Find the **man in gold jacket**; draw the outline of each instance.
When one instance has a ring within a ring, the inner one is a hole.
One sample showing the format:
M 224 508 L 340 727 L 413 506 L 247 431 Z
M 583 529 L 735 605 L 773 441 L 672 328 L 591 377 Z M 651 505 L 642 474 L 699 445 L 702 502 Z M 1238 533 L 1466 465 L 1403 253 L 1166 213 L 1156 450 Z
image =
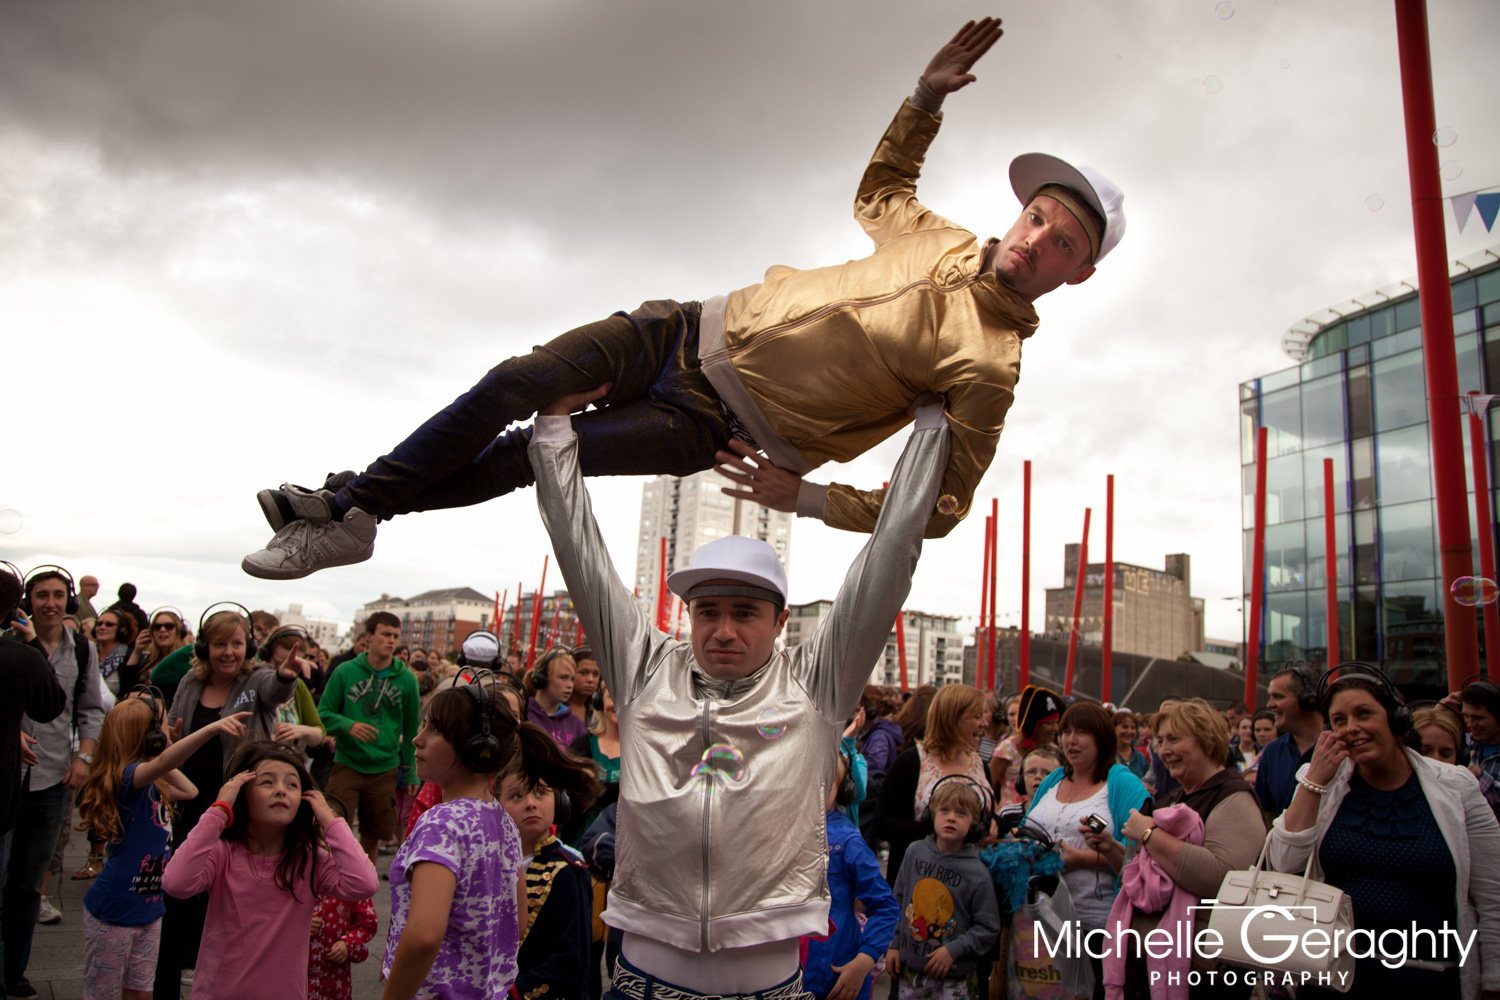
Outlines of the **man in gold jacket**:
M 261 508 L 277 535 L 241 563 L 247 574 L 284 580 L 369 558 L 378 521 L 413 511 L 471 505 L 534 483 L 526 453 L 531 427 L 506 429 L 558 397 L 591 390 L 596 408 L 578 418 L 581 466 L 586 475 L 689 474 L 718 465 L 738 486 L 726 493 L 853 531 L 872 531 L 884 493 L 809 482 L 801 478 L 827 461 L 849 461 L 908 425 L 918 402 L 941 396 L 952 434 L 951 454 L 926 537 L 942 537 L 967 515 L 975 489 L 993 456 L 1020 375 L 1021 344 L 1038 326 L 1033 300 L 1062 285 L 1082 283 L 1125 231 L 1122 192 L 1100 174 L 1036 152 L 1013 160 L 1009 177 L 1024 210 L 1004 237 L 984 240 L 919 204 L 914 187 L 926 152 L 940 125 L 942 98 L 976 79 L 968 70 L 1002 35 L 998 19 L 967 23 L 935 56 L 884 134 L 858 186 L 854 214 L 876 245 L 869 257 L 817 270 L 771 267 L 761 283 L 700 302 L 654 301 L 571 331 L 526 355 L 505 361 L 363 473 L 333 476 L 318 490 L 286 484 L 259 494 Z

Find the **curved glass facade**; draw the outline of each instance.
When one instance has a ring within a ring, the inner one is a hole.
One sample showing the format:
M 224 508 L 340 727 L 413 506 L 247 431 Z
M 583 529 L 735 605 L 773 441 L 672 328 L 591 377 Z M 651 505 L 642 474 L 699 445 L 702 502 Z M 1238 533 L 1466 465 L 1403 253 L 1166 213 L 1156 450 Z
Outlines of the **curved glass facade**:
M 1266 426 L 1268 443 L 1264 600 L 1262 610 L 1261 663 L 1272 664 L 1290 659 L 1328 660 L 1323 460 L 1333 459 L 1340 647 L 1335 660 L 1359 659 L 1401 668 L 1408 677 L 1438 671 L 1443 665 L 1443 637 L 1419 304 L 1416 294 L 1347 317 L 1317 333 L 1304 363 L 1242 384 L 1240 388 L 1245 608 L 1248 616 L 1252 567 L 1256 427 Z M 1500 265 L 1452 282 L 1459 390 L 1500 394 Z M 1491 487 L 1489 530 L 1494 531 L 1496 463 L 1500 456 L 1500 419 L 1486 418 Z

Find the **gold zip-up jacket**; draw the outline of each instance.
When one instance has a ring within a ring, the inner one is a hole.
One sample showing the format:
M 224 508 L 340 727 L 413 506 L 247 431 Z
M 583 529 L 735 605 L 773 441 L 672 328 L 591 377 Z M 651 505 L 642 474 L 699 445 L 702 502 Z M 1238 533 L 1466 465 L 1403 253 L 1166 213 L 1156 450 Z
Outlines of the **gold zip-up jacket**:
M 700 354 L 706 376 L 774 463 L 802 475 L 828 461 L 849 461 L 908 425 L 907 407 L 927 390 L 943 395 L 951 433 L 951 453 L 940 492 L 958 500 L 954 514 L 934 513 L 926 528 L 926 537 L 944 537 L 969 511 L 974 491 L 993 457 L 1020 373 L 1021 342 L 1033 333 L 1039 321 L 1031 304 L 981 270 L 987 247 L 972 233 L 929 210 L 916 200 L 915 186 L 927 148 L 939 129 L 940 119 L 904 101 L 862 176 L 854 213 L 877 246 L 873 255 L 839 265 L 805 271 L 779 265 L 768 270 L 763 282 L 704 302 Z M 866 532 L 873 529 L 885 492 L 833 484 L 820 512 L 799 507 L 799 513 L 818 513 L 833 527 Z

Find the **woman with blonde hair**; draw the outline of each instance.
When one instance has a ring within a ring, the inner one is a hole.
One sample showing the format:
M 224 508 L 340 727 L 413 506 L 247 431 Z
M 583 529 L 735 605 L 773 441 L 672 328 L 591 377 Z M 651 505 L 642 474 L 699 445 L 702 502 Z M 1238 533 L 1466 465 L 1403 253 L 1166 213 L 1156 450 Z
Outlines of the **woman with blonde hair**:
M 875 836 L 891 844 L 887 868 L 888 880 L 893 884 L 909 845 L 927 835 L 921 819 L 936 782 L 950 775 L 966 775 L 984 788 L 990 787 L 986 766 L 978 751 L 985 713 L 984 694 L 969 685 L 955 684 L 936 689 L 927 713 L 924 738 L 912 748 L 897 755 L 887 775 L 876 808 L 872 829 Z M 990 819 L 985 817 L 986 830 Z
M 1419 743 L 1419 751 L 1422 756 L 1444 763 L 1467 766 L 1469 762 L 1462 721 L 1453 711 L 1441 705 L 1412 711 L 1412 729 Z
M 151 678 L 151 682 L 166 690 L 167 686 L 162 681 L 152 677 L 152 673 L 167 657 L 189 645 L 187 641 L 187 630 L 181 614 L 174 609 L 164 607 L 156 610 L 150 616 L 148 625 L 139 632 L 121 670 L 140 678 Z M 169 698 L 173 695 L 168 691 Z

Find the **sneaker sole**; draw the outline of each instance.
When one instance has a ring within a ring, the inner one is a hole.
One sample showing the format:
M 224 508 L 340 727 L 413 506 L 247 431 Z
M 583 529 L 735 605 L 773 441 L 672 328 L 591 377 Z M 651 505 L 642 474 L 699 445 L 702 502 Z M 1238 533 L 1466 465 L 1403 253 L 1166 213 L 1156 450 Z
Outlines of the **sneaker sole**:
M 268 569 L 252 563 L 248 556 L 241 562 L 242 570 L 249 575 L 260 579 L 275 580 L 288 580 L 304 578 L 323 569 L 355 564 L 368 560 L 373 555 L 373 546 L 365 552 L 320 562 L 315 566 L 303 569 Z
M 290 521 L 296 517 L 278 490 L 267 489 L 260 491 L 257 495 L 257 499 L 266 520 L 274 532 L 279 531 Z

